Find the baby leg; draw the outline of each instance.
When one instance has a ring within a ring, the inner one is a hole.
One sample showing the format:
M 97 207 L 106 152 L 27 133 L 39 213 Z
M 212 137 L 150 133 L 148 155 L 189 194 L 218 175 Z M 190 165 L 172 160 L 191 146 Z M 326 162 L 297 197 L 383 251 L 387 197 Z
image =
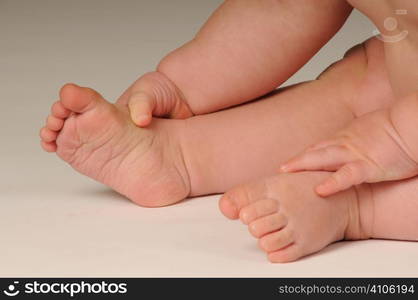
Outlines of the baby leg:
M 78 171 L 110 186 L 139 204 L 149 206 L 158 206 L 172 204 L 188 196 L 224 192 L 236 184 L 262 176 L 273 174 L 281 163 L 311 143 L 330 135 L 353 119 L 353 114 L 346 103 L 355 90 L 364 68 L 355 55 L 350 55 L 320 79 L 285 89 L 262 100 L 229 110 L 183 120 L 168 120 L 156 119 L 154 125 L 146 129 L 136 128 L 131 122 L 125 105 L 111 105 L 92 90 L 69 85 L 62 89 L 60 100 L 52 109 L 52 113 L 41 133 L 43 147 L 48 151 L 55 151 Z
M 383 42 L 385 57 L 385 63 L 387 70 L 389 79 L 394 92 L 397 97 L 404 97 L 417 90 L 418 86 L 417 82 L 418 78 L 418 1 L 400 0 L 366 1 L 360 0 L 348 0 L 349 3 L 367 16 L 379 30 L 380 34 L 377 38 Z
M 307 62 L 337 31 L 344 23 L 352 8 L 345 1 L 325 0 L 318 1 L 302 0 L 296 2 L 291 0 L 264 0 L 252 1 L 230 0 L 223 3 L 213 14 L 192 40 L 169 54 L 158 65 L 157 72 L 149 73 L 139 79 L 121 96 L 120 101 L 129 103 L 130 111 L 133 120 L 138 126 L 145 127 L 150 124 L 153 116 L 162 116 L 179 119 L 213 112 L 249 101 L 270 92 L 280 85 Z
M 392 182 L 385 182 L 374 184 L 371 187 L 373 202 L 370 203 L 371 208 L 365 208 L 362 218 L 362 222 L 369 228 L 369 234 L 371 238 L 391 239 L 402 240 L 413 240 L 418 241 L 418 176 L 407 180 Z
M 251 103 L 227 110 L 202 116 L 197 116 L 186 120 L 186 131 L 183 141 L 183 148 L 185 160 L 191 179 L 191 195 L 198 195 L 224 192 L 235 185 L 255 179 L 261 176 L 276 174 L 280 164 L 314 142 L 329 136 L 343 127 L 354 118 L 349 102 L 357 92 L 357 88 L 362 78 L 365 68 L 365 61 L 359 48 L 328 70 L 320 79 L 283 89 L 259 101 Z

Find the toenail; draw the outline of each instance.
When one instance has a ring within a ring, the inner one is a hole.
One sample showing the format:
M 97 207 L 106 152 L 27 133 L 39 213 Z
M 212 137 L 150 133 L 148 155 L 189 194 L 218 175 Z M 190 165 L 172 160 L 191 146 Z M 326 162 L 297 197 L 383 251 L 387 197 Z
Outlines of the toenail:
M 227 206 L 229 211 L 230 211 L 236 216 L 237 216 L 239 212 L 238 209 L 234 203 L 229 196 L 224 196 L 224 202 L 226 206 Z
M 149 116 L 147 115 L 141 115 L 134 117 L 134 120 L 136 124 L 145 124 L 149 122 Z
M 241 212 L 241 220 L 245 223 L 247 223 L 249 218 L 249 216 L 248 212 Z
M 260 244 L 259 242 L 261 249 L 263 249 L 264 251 L 268 251 L 266 243 L 264 240 L 260 240 Z

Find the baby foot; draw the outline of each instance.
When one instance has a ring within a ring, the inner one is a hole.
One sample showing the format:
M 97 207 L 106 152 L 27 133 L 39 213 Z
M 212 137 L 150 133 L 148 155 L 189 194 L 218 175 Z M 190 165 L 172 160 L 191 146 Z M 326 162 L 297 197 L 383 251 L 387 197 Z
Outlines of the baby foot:
M 328 175 L 324 172 L 302 172 L 298 173 L 281 174 L 235 188 L 225 194 L 221 199 L 219 205 L 223 214 L 230 219 L 239 219 L 246 225 L 253 236 L 258 239 L 260 248 L 268 254 L 268 259 L 272 262 L 289 262 L 318 251 L 332 243 L 344 239 L 363 239 L 368 238 L 368 234 L 359 224 L 360 214 L 358 204 L 357 193 L 352 189 L 340 193 L 327 198 L 321 198 L 314 193 L 313 187 Z
M 67 84 L 60 90 L 60 100 L 53 105 L 45 126 L 40 133 L 44 150 L 57 153 L 59 157 L 68 163 L 79 172 L 107 185 L 139 204 L 145 206 L 160 206 L 172 204 L 183 199 L 189 194 L 190 188 L 187 171 L 184 165 L 180 147 L 177 143 L 178 132 L 181 128 L 178 123 L 171 123 L 170 127 L 164 126 L 164 120 L 156 121 L 152 128 L 144 129 L 139 128 L 130 120 L 127 108 L 122 105 L 113 105 L 103 99 L 101 95 L 91 89 L 81 87 L 71 84 Z
M 184 119 L 193 116 L 193 113 L 187 103 L 183 95 L 173 82 L 167 78 L 167 76 L 160 72 L 148 72 L 142 76 L 130 86 L 119 99 L 117 103 L 128 105 L 132 120 L 137 126 L 144 127 L 148 126 L 151 122 L 153 116 L 162 117 L 168 117 L 176 119 Z

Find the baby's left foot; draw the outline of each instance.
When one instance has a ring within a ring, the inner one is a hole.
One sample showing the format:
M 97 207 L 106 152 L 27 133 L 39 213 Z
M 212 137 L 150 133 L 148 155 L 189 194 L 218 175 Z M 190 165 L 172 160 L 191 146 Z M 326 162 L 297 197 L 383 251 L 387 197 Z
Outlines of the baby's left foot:
M 312 188 L 329 174 L 325 172 L 304 172 L 297 173 L 281 174 L 263 179 L 257 182 L 238 187 L 226 193 L 221 199 L 219 205 L 223 214 L 230 219 L 239 219 L 248 227 L 251 234 L 259 240 L 259 245 L 268 255 L 268 259 L 272 262 L 289 262 L 318 251 L 334 242 L 345 239 L 369 239 L 369 231 L 361 227 L 359 203 L 367 204 L 369 199 L 365 199 L 362 192 L 362 200 L 358 199 L 360 195 L 353 188 L 326 198 L 319 197 Z M 369 213 L 362 210 L 362 214 Z

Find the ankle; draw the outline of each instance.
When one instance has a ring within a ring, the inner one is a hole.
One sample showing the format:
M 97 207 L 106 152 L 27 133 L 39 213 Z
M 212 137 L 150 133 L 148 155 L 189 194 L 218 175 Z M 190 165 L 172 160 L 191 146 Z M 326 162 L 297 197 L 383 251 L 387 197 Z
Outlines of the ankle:
M 170 171 L 167 176 L 175 174 L 175 178 L 181 179 L 176 181 L 176 183 L 172 185 L 172 190 L 165 190 L 169 193 L 171 198 L 178 197 L 177 201 L 183 200 L 191 195 L 191 178 L 188 166 L 186 163 L 187 152 L 184 151 L 184 146 L 183 144 L 185 128 L 185 120 L 157 119 L 151 125 L 150 129 L 157 133 L 156 137 L 153 141 L 152 144 L 156 145 L 156 148 L 163 150 L 161 155 L 163 159 L 162 161 L 171 166 Z M 167 166 L 161 166 L 162 170 Z M 166 178 L 169 182 L 170 178 Z
M 370 184 L 362 184 L 353 188 L 354 196 L 352 200 L 349 205 L 349 215 L 348 224 L 344 235 L 344 239 L 349 240 L 360 240 L 372 238 L 373 234 L 374 210 L 374 202 L 372 189 Z
M 197 196 L 220 192 L 216 188 L 216 182 L 215 182 L 210 161 L 210 154 L 211 150 L 208 146 L 208 139 L 202 138 L 202 133 L 199 129 L 201 128 L 195 126 L 195 119 L 200 117 L 195 117 L 185 120 L 181 120 L 182 124 L 182 129 L 179 135 L 181 153 L 183 162 L 187 171 L 188 180 L 190 188 L 190 192 L 189 196 Z

